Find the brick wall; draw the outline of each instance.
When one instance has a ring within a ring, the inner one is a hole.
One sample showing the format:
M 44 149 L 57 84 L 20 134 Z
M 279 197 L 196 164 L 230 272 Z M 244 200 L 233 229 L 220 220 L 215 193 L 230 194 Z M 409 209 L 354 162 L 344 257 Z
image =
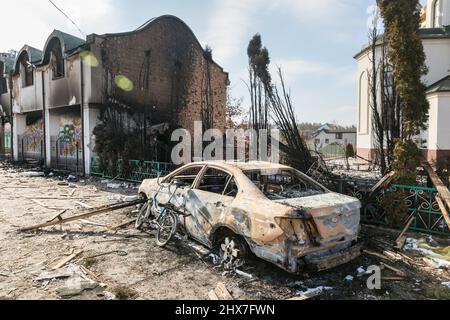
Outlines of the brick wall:
M 175 127 L 183 127 L 193 132 L 193 122 L 202 120 L 202 108 L 205 104 L 205 68 L 209 65 L 211 84 L 212 107 L 214 111 L 214 126 L 221 129 L 225 127 L 226 92 L 228 81 L 228 75 L 218 65 L 204 57 L 204 51 L 192 32 L 186 24 L 177 18 L 170 16 L 165 16 L 156 19 L 141 30 L 122 34 L 108 35 L 104 38 L 96 38 L 95 45 L 99 47 L 92 49 L 101 53 L 103 66 L 113 78 L 117 75 L 122 75 L 128 78 L 133 84 L 133 89 L 126 92 L 115 85 L 111 85 L 112 81 L 106 81 L 113 96 L 118 98 L 128 105 L 135 107 L 145 106 L 150 107 L 150 115 L 154 124 L 165 122 L 169 122 Z

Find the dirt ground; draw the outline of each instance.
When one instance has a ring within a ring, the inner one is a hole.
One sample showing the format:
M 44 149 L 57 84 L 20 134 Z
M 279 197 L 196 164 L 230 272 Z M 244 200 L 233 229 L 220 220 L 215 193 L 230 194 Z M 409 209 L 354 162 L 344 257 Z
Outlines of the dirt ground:
M 276 300 L 293 298 L 301 291 L 322 286 L 325 288 L 317 299 L 450 299 L 449 290 L 441 283 L 450 281 L 450 271 L 429 267 L 418 253 L 402 252 L 410 257 L 397 261 L 365 255 L 348 264 L 326 272 L 293 276 L 263 261 L 252 259 L 241 269 L 254 277 L 249 278 L 225 272 L 205 256 L 201 256 L 182 240 L 174 241 L 165 248 L 156 246 L 153 234 L 134 230 L 134 223 L 117 230 L 112 228 L 136 217 L 131 208 L 61 226 L 49 227 L 42 230 L 24 233 L 17 229 L 48 221 L 64 209 L 69 209 L 67 215 L 84 212 L 86 206 L 96 207 L 119 202 L 127 195 L 137 195 L 137 185 L 123 185 L 118 189 L 111 189 L 99 179 L 93 178 L 67 183 L 67 176 L 60 176 L 56 173 L 42 177 L 23 177 L 23 170 L 0 162 L 0 299 L 208 299 L 208 293 L 220 282 L 224 283 L 235 299 Z M 391 244 L 397 233 L 372 227 L 363 227 L 361 240 L 369 250 L 382 253 L 381 245 Z M 75 253 L 80 254 L 61 269 L 79 270 L 82 265 L 82 286 L 83 290 L 74 290 L 70 283 L 71 277 L 40 279 L 60 262 Z M 358 268 L 379 265 L 381 260 L 406 274 L 400 278 L 393 270 L 383 269 L 382 290 L 369 290 L 366 285 L 367 275 L 357 273 Z M 448 245 L 445 240 L 433 236 L 433 240 Z

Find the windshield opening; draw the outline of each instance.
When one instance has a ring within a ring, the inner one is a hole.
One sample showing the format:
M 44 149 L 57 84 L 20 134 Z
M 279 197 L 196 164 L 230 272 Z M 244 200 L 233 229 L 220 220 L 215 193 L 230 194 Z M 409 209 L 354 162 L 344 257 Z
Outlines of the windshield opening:
M 311 181 L 303 176 L 295 170 L 283 169 L 285 170 L 255 170 L 245 171 L 244 173 L 265 195 L 265 196 L 271 200 L 279 200 L 299 198 L 323 194 L 327 191 L 320 186 L 320 185 Z

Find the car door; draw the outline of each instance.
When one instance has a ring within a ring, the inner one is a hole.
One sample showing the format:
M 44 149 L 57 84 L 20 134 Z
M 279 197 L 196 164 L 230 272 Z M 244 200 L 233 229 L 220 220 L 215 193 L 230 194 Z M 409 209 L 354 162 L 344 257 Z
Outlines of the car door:
M 237 187 L 234 181 L 234 177 L 229 173 L 223 170 L 212 167 L 207 167 L 200 175 L 192 189 L 187 190 L 186 199 L 186 210 L 192 214 L 185 219 L 185 226 L 191 237 L 206 245 L 210 245 L 209 241 L 209 237 L 215 223 L 219 220 L 220 216 L 228 213 L 237 194 Z
M 161 184 L 161 188 L 156 198 L 158 203 L 163 204 L 167 204 L 170 200 L 170 203 L 176 207 L 180 212 L 186 213 L 186 198 L 187 192 L 191 189 L 199 174 L 205 166 L 203 165 L 192 165 L 177 171 L 173 174 L 166 178 Z M 184 221 L 183 219 L 179 219 L 182 225 Z

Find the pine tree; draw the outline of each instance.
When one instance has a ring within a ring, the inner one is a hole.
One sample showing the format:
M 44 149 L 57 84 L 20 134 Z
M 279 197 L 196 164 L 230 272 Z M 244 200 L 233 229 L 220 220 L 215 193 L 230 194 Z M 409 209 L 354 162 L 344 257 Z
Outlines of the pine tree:
M 415 135 L 419 133 L 421 129 L 425 129 L 428 120 L 429 104 L 426 98 L 426 88 L 421 79 L 428 71 L 425 62 L 426 57 L 424 51 L 419 29 L 420 29 L 420 4 L 418 0 L 378 0 L 384 22 L 385 30 L 385 40 L 388 47 L 388 56 L 393 68 L 396 89 L 401 101 L 402 121 L 404 126 L 403 131 L 403 141 L 409 140 Z

